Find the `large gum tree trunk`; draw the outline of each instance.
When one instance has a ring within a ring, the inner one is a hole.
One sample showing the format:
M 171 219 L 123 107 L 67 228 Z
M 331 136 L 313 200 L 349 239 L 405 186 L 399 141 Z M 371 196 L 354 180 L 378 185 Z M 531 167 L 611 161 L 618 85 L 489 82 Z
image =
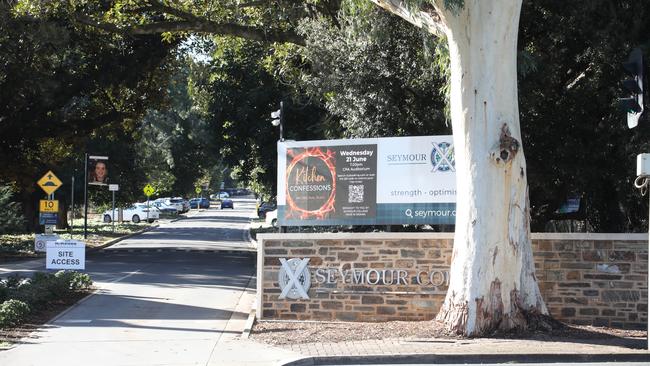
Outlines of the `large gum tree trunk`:
M 401 2 L 393 0 L 374 0 L 381 6 L 421 27 L 436 22 L 436 29 L 447 36 L 451 66 L 451 114 L 455 152 L 457 189 L 456 227 L 449 289 L 437 319 L 456 332 L 470 336 L 480 336 L 497 329 L 504 330 L 526 327 L 533 315 L 548 314 L 540 293 L 536 279 L 530 237 L 526 168 L 521 141 L 517 92 L 516 49 L 521 0 L 465 0 L 463 8 L 454 12 L 446 8 L 442 0 L 434 2 L 435 12 L 423 10 L 419 15 L 408 11 Z
M 451 65 L 451 114 L 456 158 L 457 184 L 457 217 L 449 291 L 437 318 L 456 331 L 468 335 L 481 335 L 493 330 L 518 328 L 527 326 L 528 314 L 548 314 L 536 281 L 530 236 L 526 168 L 521 141 L 517 94 L 516 53 L 518 28 L 521 0 L 469 0 L 457 15 L 439 8 L 448 41 Z

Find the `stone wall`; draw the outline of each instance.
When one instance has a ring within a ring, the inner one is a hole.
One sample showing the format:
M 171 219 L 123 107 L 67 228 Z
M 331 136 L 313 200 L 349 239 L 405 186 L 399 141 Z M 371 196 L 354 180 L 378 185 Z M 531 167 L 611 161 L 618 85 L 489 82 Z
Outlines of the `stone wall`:
M 366 321 L 427 320 L 434 318 L 440 307 L 446 293 L 453 242 L 453 233 L 342 233 L 338 234 L 267 234 L 258 236 L 258 318 L 267 319 Z M 636 234 L 533 234 L 533 251 L 541 290 L 550 312 L 557 319 L 574 323 L 645 329 L 647 316 L 647 235 Z M 282 267 L 281 258 L 287 260 L 294 258 L 309 258 L 308 266 L 311 286 L 307 292 L 309 299 L 293 294 L 298 299 L 280 298 L 282 292 L 278 277 Z

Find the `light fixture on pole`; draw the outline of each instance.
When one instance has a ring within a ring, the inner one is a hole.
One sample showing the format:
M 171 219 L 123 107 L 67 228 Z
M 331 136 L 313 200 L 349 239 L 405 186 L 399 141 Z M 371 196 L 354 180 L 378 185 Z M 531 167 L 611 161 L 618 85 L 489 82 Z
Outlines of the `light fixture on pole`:
M 271 122 L 273 126 L 278 127 L 279 125 L 280 131 L 280 141 L 284 141 L 283 134 L 283 103 L 281 100 L 280 105 L 280 109 L 271 113 L 271 117 L 273 118 Z

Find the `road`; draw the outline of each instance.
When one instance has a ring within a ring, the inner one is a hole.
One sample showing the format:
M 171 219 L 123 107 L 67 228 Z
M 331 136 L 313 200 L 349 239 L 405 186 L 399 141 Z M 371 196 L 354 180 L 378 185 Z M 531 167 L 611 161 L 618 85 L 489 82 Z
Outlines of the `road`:
M 255 199 L 235 199 L 234 209 L 219 210 L 216 206 L 212 206 L 210 210 L 190 211 L 187 218 L 175 222 L 162 224 L 158 227 L 143 234 L 123 241 L 109 248 L 109 250 L 148 249 L 200 250 L 230 249 L 245 250 L 254 250 L 253 246 L 248 243 L 248 227 L 251 215 L 255 209 Z
M 86 268 L 100 290 L 46 325 L 37 333 L 12 349 L 0 353 L 0 365 L 207 365 L 217 356 L 212 353 L 218 343 L 240 332 L 233 330 L 235 321 L 241 323 L 247 318 L 252 293 L 244 290 L 254 278 L 255 259 L 245 234 L 255 203 L 247 201 L 235 201 L 235 210 L 224 211 L 212 209 L 194 213 L 189 218 L 165 225 L 101 252 L 88 256 Z

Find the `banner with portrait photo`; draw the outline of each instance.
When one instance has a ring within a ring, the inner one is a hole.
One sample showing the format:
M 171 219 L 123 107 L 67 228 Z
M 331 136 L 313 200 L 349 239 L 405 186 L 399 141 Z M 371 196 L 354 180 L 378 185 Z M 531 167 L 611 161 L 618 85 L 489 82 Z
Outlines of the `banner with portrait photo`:
M 108 157 L 104 156 L 89 156 L 87 163 L 88 179 L 87 181 L 89 185 L 109 185 Z
M 456 183 L 452 136 L 405 137 L 313 141 L 284 141 L 278 143 L 278 221 L 281 226 L 331 225 L 443 224 L 455 224 Z

